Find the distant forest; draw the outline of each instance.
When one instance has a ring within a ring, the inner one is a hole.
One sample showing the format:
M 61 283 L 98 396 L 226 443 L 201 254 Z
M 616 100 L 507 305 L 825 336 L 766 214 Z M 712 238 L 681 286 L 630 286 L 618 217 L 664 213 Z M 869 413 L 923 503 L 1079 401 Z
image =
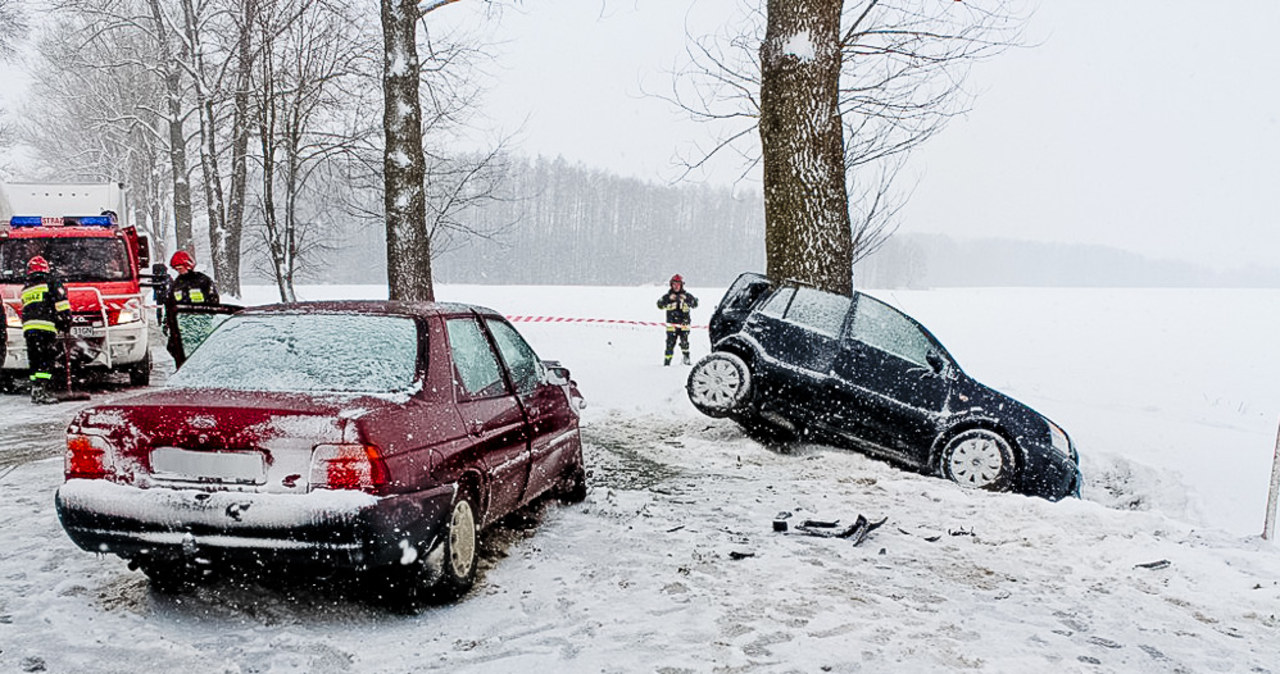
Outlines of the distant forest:
M 472 233 L 437 243 L 433 272 L 438 283 L 549 285 L 626 285 L 659 284 L 678 272 L 698 286 L 725 286 L 742 270 L 764 271 L 764 229 L 762 199 L 760 191 L 701 185 L 663 185 L 620 176 L 558 159 L 512 159 L 501 193 L 458 217 Z M 1268 268 L 1219 272 L 1188 262 L 1151 259 L 1136 253 L 1101 246 L 992 239 L 968 239 L 930 234 L 897 234 L 855 267 L 855 285 L 867 288 L 917 288 L 966 286 L 1147 287 L 1280 287 L 1280 270 Z M 385 238 L 380 222 L 367 222 L 337 238 L 308 282 L 385 284 Z

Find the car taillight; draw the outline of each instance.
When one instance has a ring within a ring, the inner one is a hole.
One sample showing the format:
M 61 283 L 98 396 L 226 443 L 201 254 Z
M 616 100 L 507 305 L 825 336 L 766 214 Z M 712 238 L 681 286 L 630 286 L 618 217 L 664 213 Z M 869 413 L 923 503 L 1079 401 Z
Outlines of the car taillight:
M 111 448 L 106 439 L 100 436 L 76 434 L 68 434 L 66 451 L 64 459 L 64 475 L 66 479 L 104 479 L 109 475 L 108 466 Z
M 13 306 L 6 304 L 2 306 L 5 319 L 5 325 L 9 327 L 20 328 L 22 324 L 21 319 L 19 314 Z
M 313 450 L 310 472 L 310 483 L 313 488 L 319 488 L 353 490 L 369 490 L 388 483 L 387 468 L 377 447 L 372 445 L 354 444 L 326 444 L 316 446 Z

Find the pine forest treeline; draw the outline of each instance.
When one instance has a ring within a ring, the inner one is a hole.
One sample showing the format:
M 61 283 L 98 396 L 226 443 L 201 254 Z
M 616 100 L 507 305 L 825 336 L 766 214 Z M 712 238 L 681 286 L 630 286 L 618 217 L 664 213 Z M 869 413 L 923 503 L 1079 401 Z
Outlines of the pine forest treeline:
M 605 285 L 660 284 L 677 272 L 702 285 L 725 285 L 743 270 L 763 270 L 763 211 L 759 192 L 699 185 L 662 185 L 621 176 L 555 158 L 508 159 L 500 197 L 485 200 L 458 216 L 465 229 L 437 243 L 433 263 L 433 275 L 443 283 L 566 285 Z M 324 280 L 332 282 L 382 282 L 385 268 L 373 263 L 385 244 L 380 227 L 364 225 L 349 234 L 349 243 L 329 252 L 330 264 L 324 265 Z

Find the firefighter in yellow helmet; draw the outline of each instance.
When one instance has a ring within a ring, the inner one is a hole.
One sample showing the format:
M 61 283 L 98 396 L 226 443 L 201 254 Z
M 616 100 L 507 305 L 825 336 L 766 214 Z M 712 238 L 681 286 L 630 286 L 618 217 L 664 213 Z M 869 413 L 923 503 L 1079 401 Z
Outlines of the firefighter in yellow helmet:
M 47 404 L 60 402 L 53 392 L 52 375 L 59 351 L 58 333 L 66 333 L 70 327 L 70 303 L 65 289 L 58 278 L 52 273 L 49 263 L 44 257 L 38 255 L 28 260 L 25 284 L 21 294 L 22 310 L 22 326 L 30 369 L 31 393 L 32 403 Z

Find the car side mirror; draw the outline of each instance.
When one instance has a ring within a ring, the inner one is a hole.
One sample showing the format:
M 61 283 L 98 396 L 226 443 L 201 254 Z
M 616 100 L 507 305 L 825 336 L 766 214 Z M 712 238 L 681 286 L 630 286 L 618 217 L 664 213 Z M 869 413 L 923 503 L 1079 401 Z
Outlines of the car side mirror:
M 169 280 L 166 266 L 160 262 L 152 265 L 149 275 L 143 275 L 143 280 L 138 284 L 145 287 L 165 287 Z
M 932 351 L 927 354 L 926 359 L 927 362 L 932 369 L 934 373 L 939 375 L 943 374 L 946 368 L 946 361 L 938 354 Z
M 571 383 L 569 370 L 565 367 L 561 366 L 548 366 L 547 371 L 546 378 L 548 382 L 554 385 L 561 386 L 569 385 Z

